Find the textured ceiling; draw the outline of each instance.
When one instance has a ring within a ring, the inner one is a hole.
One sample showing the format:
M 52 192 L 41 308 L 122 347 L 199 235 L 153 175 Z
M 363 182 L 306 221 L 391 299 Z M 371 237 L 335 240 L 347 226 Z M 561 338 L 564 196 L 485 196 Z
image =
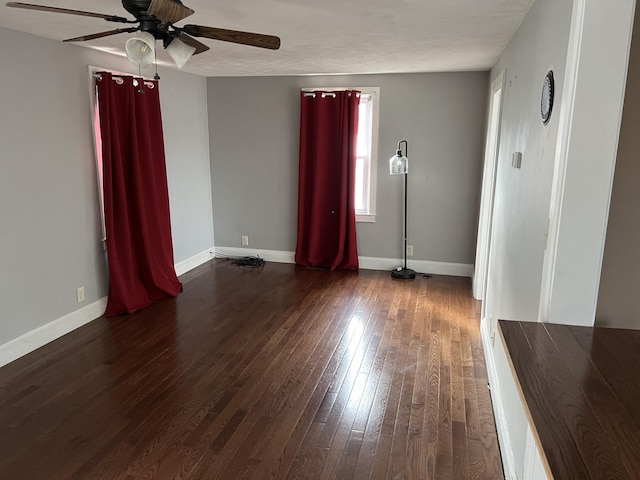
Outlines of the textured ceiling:
M 194 9 L 197 13 L 177 25 L 186 23 L 276 35 L 282 39 L 282 47 L 276 51 L 202 39 L 212 49 L 192 58 L 182 70 L 204 76 L 239 76 L 384 73 L 483 70 L 491 67 L 521 22 L 534 0 L 330 0 L 322 2 L 307 0 L 183 0 L 184 4 Z M 125 26 L 94 18 L 9 8 L 4 3 L 0 7 L 0 26 L 58 40 L 119 28 Z M 118 0 L 26 0 L 31 3 L 124 16 L 129 16 Z M 101 49 L 124 55 L 124 44 L 130 33 L 77 44 L 85 47 Z M 171 62 L 165 52 L 158 48 L 159 63 Z

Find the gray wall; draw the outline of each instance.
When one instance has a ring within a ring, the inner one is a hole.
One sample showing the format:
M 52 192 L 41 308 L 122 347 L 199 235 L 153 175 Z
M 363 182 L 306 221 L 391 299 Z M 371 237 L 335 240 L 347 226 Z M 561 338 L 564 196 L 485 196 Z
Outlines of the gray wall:
M 638 186 L 640 182 L 640 163 L 638 159 L 640 148 L 640 92 L 638 88 L 640 81 L 640 20 L 636 12 L 628 71 L 627 84 L 618 149 L 605 248 L 596 315 L 596 325 L 624 328 L 640 329 L 640 315 L 635 298 L 640 291 L 640 191 Z
M 537 0 L 491 72 L 492 80 L 506 69 L 506 82 L 502 98 L 502 123 L 496 179 L 491 248 L 485 304 L 487 318 L 537 321 L 540 296 L 543 263 L 547 237 L 549 209 L 558 130 L 558 125 L 572 8 L 572 0 Z M 553 68 L 555 80 L 555 107 L 548 126 L 543 125 L 540 116 L 540 97 L 544 78 L 549 68 Z M 512 154 L 516 151 L 523 153 L 521 170 L 511 167 Z
M 13 47 L 0 49 L 0 112 L 0 230 L 0 344 L 8 341 L 91 303 L 107 294 L 107 271 L 100 239 L 101 233 L 90 110 L 90 100 L 87 64 L 122 71 L 132 71 L 133 66 L 126 59 L 5 29 L 0 28 L 0 44 Z M 205 78 L 162 69 L 160 87 L 164 121 L 175 258 L 178 263 L 213 246 Z M 76 289 L 85 285 L 86 299 L 82 305 L 76 302 Z
M 217 246 L 241 247 L 241 235 L 249 235 L 251 248 L 294 252 L 296 244 L 299 130 L 299 90 L 304 87 L 340 86 L 349 87 L 380 86 L 377 200 L 376 224 L 358 223 L 359 255 L 369 257 L 398 258 L 402 257 L 402 180 L 388 174 L 388 160 L 395 152 L 397 141 L 408 139 L 410 166 L 409 189 L 409 243 L 414 245 L 414 259 L 471 264 L 474 259 L 488 84 L 488 75 L 484 72 L 465 73 L 290 77 L 208 78 L 208 91 L 213 203 Z

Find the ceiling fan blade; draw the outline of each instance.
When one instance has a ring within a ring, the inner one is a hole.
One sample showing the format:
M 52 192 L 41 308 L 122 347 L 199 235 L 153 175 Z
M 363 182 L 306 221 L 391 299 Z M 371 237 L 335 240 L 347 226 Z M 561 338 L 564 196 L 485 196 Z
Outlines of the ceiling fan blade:
M 232 30 L 195 25 L 186 25 L 180 29 L 194 37 L 203 37 L 223 41 L 270 49 L 277 50 L 280 46 L 280 38 L 275 36 Z
M 156 18 L 161 21 L 173 24 L 193 14 L 195 11 L 183 5 L 181 1 L 177 0 L 152 0 L 147 13 L 154 16 Z
M 137 31 L 139 29 L 136 27 L 129 28 L 125 28 L 102 32 L 63 40 L 63 42 L 71 42 L 86 41 L 104 37 L 118 34 L 123 33 L 129 33 Z
M 208 51 L 210 47 L 200 42 L 194 38 L 182 32 L 176 37 L 184 43 L 196 49 L 194 55 Z
M 49 12 L 85 16 L 99 18 L 109 21 L 123 23 L 136 23 L 123 17 L 92 12 L 62 8 L 31 4 L 19 2 L 7 2 L 6 6 L 10 7 Z

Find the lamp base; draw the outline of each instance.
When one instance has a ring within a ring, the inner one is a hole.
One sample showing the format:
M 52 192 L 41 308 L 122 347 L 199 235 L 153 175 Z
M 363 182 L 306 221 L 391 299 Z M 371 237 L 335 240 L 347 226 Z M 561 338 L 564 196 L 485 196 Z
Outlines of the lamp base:
M 414 270 L 405 268 L 397 267 L 391 271 L 391 276 L 395 278 L 404 279 L 412 279 L 416 277 L 416 273 Z

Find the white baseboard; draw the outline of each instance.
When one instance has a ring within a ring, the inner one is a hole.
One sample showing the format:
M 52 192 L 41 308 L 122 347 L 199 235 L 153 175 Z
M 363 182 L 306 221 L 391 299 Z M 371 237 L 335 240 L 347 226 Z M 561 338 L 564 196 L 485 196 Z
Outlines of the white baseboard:
M 77 310 L 26 333 L 4 344 L 0 345 L 0 366 L 3 366 L 33 351 L 70 332 L 98 318 L 104 314 L 108 298 L 104 297 Z
M 0 367 L 5 365 L 86 324 L 102 316 L 106 308 L 108 298 L 104 297 L 75 311 L 28 332 L 12 340 L 0 345 Z M 214 250 L 211 248 L 174 265 L 177 274 L 179 276 L 214 258 Z
M 500 389 L 500 385 L 498 377 L 491 338 L 487 320 L 481 321 L 481 335 L 489 380 L 491 397 L 502 459 L 505 480 L 517 480 L 516 469 L 516 465 L 505 412 Z M 501 341 L 498 335 L 496 339 L 497 343 Z
M 409 260 L 406 265 L 418 272 L 442 275 L 469 277 L 473 277 L 473 265 L 419 260 Z M 282 263 L 295 263 L 295 253 L 290 251 L 281 251 L 257 249 L 253 249 L 249 247 L 230 247 L 216 246 L 215 249 L 216 254 L 232 257 L 253 256 L 258 256 L 267 261 Z M 359 256 L 359 265 L 361 269 L 376 270 L 390 270 L 402 264 L 402 259 L 397 259 Z
M 214 258 L 214 249 L 213 247 L 206 250 L 187 259 L 175 264 L 175 271 L 178 276 L 182 275 Z

